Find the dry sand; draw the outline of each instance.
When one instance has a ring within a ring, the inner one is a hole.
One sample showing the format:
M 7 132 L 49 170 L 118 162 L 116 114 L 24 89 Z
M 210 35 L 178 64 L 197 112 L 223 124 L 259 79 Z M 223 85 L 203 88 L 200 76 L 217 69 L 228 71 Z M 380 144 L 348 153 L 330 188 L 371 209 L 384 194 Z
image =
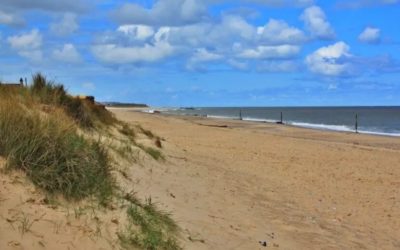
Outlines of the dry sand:
M 162 151 L 166 158 L 166 162 L 156 162 L 146 158 L 125 168 L 128 178 L 119 181 L 127 191 L 134 190 L 142 198 L 150 196 L 162 208 L 173 213 L 173 217 L 182 228 L 181 241 L 185 249 L 388 249 L 400 249 L 400 139 L 365 135 L 318 131 L 271 124 L 206 119 L 198 117 L 179 117 L 142 113 L 122 108 L 112 110 L 119 119 L 135 124 L 139 124 L 164 138 Z M 121 214 L 105 213 L 87 208 L 81 211 L 75 203 L 71 208 L 43 203 L 44 195 L 18 173 L 6 174 L 0 172 L 0 249 L 119 249 L 115 234 L 125 223 L 119 219 L 119 223 L 112 222 L 114 217 L 120 218 Z M 30 225 L 30 229 L 23 233 L 23 223 Z M 260 245 L 258 241 L 267 241 L 267 248 Z
M 400 139 L 356 134 L 318 131 L 271 124 L 252 123 L 237 121 L 213 120 L 196 117 L 177 117 L 142 113 L 121 109 L 113 109 L 118 118 L 133 123 L 139 123 L 165 138 L 164 151 L 168 161 L 157 169 L 136 171 L 136 190 L 150 195 L 171 211 L 184 230 L 185 245 L 186 249 L 263 249 L 258 241 L 267 241 L 268 248 L 285 249 L 400 249 Z M 193 241 L 187 240 L 189 236 Z

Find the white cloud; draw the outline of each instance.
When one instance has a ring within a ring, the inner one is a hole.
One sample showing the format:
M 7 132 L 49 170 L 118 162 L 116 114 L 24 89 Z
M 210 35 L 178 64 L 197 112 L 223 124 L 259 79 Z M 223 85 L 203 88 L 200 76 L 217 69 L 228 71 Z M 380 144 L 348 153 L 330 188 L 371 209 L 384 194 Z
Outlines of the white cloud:
M 197 49 L 196 51 L 189 60 L 187 66 L 187 68 L 191 70 L 195 70 L 202 69 L 202 65 L 201 64 L 205 62 L 209 62 L 218 61 L 223 59 L 223 56 L 219 54 L 208 51 L 204 48 L 199 48 L 201 49 Z
M 330 76 L 338 76 L 345 75 L 350 73 L 350 64 L 344 59 L 351 57 L 351 54 L 349 53 L 350 47 L 345 43 L 341 41 L 329 46 L 322 47 L 315 51 L 311 54 L 307 56 L 305 61 L 310 71 L 319 74 Z
M 123 5 L 113 13 L 114 18 L 122 24 L 142 24 L 147 25 L 170 26 L 174 26 L 197 22 L 207 16 L 207 7 L 205 2 L 196 0 L 157 0 L 150 9 L 148 9 L 136 3 L 127 3 Z
M 291 58 L 295 56 L 300 52 L 300 48 L 299 46 L 291 45 L 280 45 L 276 46 L 257 46 L 256 48 L 246 49 L 241 52 L 236 56 L 240 58 L 251 59 L 274 59 Z
M 126 35 L 135 37 L 134 38 L 134 39 L 141 40 L 145 40 L 149 38 L 155 34 L 154 30 L 152 27 L 144 25 L 122 25 L 118 27 L 117 31 L 124 33 Z
M 25 34 L 13 36 L 8 37 L 8 41 L 12 48 L 18 50 L 26 50 L 37 49 L 41 47 L 42 43 L 42 36 L 38 30 L 34 29 L 30 32 Z
M 151 44 L 147 43 L 142 46 L 123 46 L 115 44 L 109 44 L 93 45 L 92 50 L 93 54 L 100 60 L 105 63 L 118 64 L 132 63 L 147 62 L 155 62 L 163 59 L 173 54 L 173 47 L 169 43 L 162 41 Z
M 225 29 L 231 33 L 229 34 L 237 34 L 241 37 L 245 39 L 251 39 L 255 36 L 256 31 L 255 27 L 251 25 L 245 20 L 242 17 L 238 16 L 224 16 L 220 27 L 222 27 L 217 31 L 224 31 L 221 29 Z
M 336 38 L 335 37 L 335 33 L 329 22 L 328 22 L 325 14 L 321 8 L 317 6 L 312 6 L 305 9 L 300 18 L 304 22 L 306 27 L 312 35 L 316 36 L 318 38 L 323 39 L 327 39 L 327 40 Z
M 50 25 L 50 31 L 55 34 L 60 36 L 64 36 L 69 35 L 78 30 L 79 26 L 77 22 L 77 18 L 76 14 L 70 13 L 65 13 L 62 17 L 58 22 L 52 23 Z
M 8 13 L 1 10 L 0 11 L 0 24 L 10 25 L 13 26 L 17 26 L 22 25 L 24 24 L 24 20 L 21 17 L 14 13 Z
M 220 23 L 202 23 L 177 27 L 170 27 L 166 36 L 171 43 L 187 47 L 200 47 L 223 48 L 227 48 L 233 43 L 238 41 L 245 42 L 243 41 L 253 42 L 256 37 L 256 28 L 247 22 L 246 20 L 239 16 L 227 15 L 222 17 Z
M 78 51 L 76 49 L 73 44 L 65 44 L 62 49 L 57 49 L 53 51 L 53 58 L 59 61 L 70 63 L 77 63 L 81 61 L 82 60 L 80 55 Z
M 201 62 L 214 61 L 219 60 L 223 58 L 224 57 L 218 54 L 207 51 L 205 48 L 199 48 L 201 49 L 197 49 L 197 50 L 190 60 L 192 62 Z
M 280 20 L 270 19 L 266 25 L 258 28 L 257 33 L 260 37 L 261 41 L 270 44 L 280 44 L 284 43 L 289 44 L 296 44 L 304 42 L 306 39 L 306 37 L 302 31 L 296 28 L 290 26 L 284 21 Z
M 366 27 L 362 33 L 358 36 L 359 41 L 365 43 L 375 44 L 380 42 L 380 29 L 371 27 Z

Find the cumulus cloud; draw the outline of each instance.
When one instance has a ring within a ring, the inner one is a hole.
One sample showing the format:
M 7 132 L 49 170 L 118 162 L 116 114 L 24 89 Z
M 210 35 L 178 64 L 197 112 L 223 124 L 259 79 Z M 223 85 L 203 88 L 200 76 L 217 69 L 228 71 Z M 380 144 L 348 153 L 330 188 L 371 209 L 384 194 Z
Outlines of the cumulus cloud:
M 344 42 L 341 41 L 329 46 L 322 47 L 315 51 L 311 54 L 307 56 L 305 61 L 308 67 L 311 72 L 323 75 L 330 76 L 341 76 L 349 74 L 351 66 L 350 63 L 346 62 L 346 58 L 352 57 L 350 53 L 349 54 L 350 47 Z
M 362 33 L 358 36 L 359 41 L 364 43 L 375 44 L 376 44 L 380 42 L 380 29 L 371 27 L 366 27 Z
M 50 24 L 50 31 L 55 34 L 60 36 L 64 36 L 69 35 L 73 33 L 77 30 L 78 30 L 79 26 L 77 22 L 77 18 L 76 14 L 72 13 L 65 13 L 59 21 L 54 23 Z
M 306 8 L 300 17 L 302 21 L 304 21 L 306 27 L 312 35 L 316 36 L 318 38 L 327 40 L 334 39 L 335 37 L 335 33 L 329 22 L 327 20 L 326 16 L 324 12 L 320 7 L 316 6 L 312 6 L 307 8 Z
M 207 6 L 204 1 L 192 0 L 157 0 L 150 9 L 135 3 L 126 3 L 119 7 L 112 15 L 114 19 L 123 24 L 141 24 L 146 25 L 169 26 L 177 26 L 197 22 L 204 18 L 208 15 L 207 10 Z
M 161 27 L 156 33 L 154 37 L 156 38 L 161 36 L 172 44 L 181 48 L 186 48 L 192 51 L 194 49 L 207 47 L 216 50 L 226 50 L 232 44 L 238 41 L 242 43 L 248 42 L 249 43 L 254 43 L 256 38 L 256 27 L 253 26 L 240 16 L 227 15 L 222 17 L 219 22 L 211 23 L 212 22 L 194 24 L 190 25 L 170 27 Z
M 93 45 L 92 50 L 93 54 L 100 60 L 103 62 L 113 64 L 139 63 L 142 62 L 155 62 L 163 59 L 173 54 L 173 47 L 168 43 L 164 41 L 158 41 L 153 44 L 147 43 L 142 46 L 123 46 L 115 44 L 107 44 Z
M 82 60 L 80 55 L 73 44 L 65 44 L 61 49 L 57 49 L 53 51 L 53 58 L 59 61 L 70 63 L 77 63 L 81 61 Z
M 15 13 L 8 13 L 1 10 L 0 11 L 0 24 L 8 25 L 13 26 L 19 26 L 24 24 L 24 20 L 19 16 Z
M 41 52 L 40 48 L 42 45 L 42 36 L 38 30 L 34 28 L 31 32 L 19 35 L 11 36 L 7 38 L 7 40 L 11 47 L 15 50 L 16 50 L 19 55 L 28 59 L 32 61 L 34 61 L 38 62 L 42 60 L 42 50 Z
M 291 58 L 295 56 L 300 52 L 300 48 L 299 46 L 291 45 L 279 45 L 275 46 L 258 46 L 255 48 L 245 49 L 237 55 L 238 58 L 253 59 L 274 59 Z
M 205 48 L 199 48 L 201 49 L 197 49 L 193 56 L 191 57 L 191 61 L 194 62 L 201 62 L 214 61 L 219 60 L 223 58 L 224 57 L 220 55 L 212 52 L 207 51 Z
M 8 37 L 8 41 L 12 48 L 18 50 L 24 50 L 37 49 L 41 47 L 42 43 L 42 36 L 38 30 L 34 28 L 31 32 L 20 35 L 12 36 Z
M 187 68 L 191 70 L 200 70 L 204 69 L 202 63 L 207 62 L 213 62 L 221 60 L 224 58 L 222 55 L 212 52 L 211 52 L 204 48 L 198 48 L 188 61 Z
M 270 19 L 266 25 L 261 27 L 258 27 L 257 32 L 259 36 L 261 41 L 270 44 L 280 44 L 284 43 L 289 44 L 298 44 L 304 42 L 306 39 L 306 37 L 302 31 L 296 28 L 289 26 L 285 21 L 281 20 Z
M 143 25 L 122 25 L 118 27 L 117 31 L 124 33 L 125 35 L 133 37 L 134 39 L 141 40 L 145 40 L 153 36 L 155 32 L 153 28 L 154 27 Z

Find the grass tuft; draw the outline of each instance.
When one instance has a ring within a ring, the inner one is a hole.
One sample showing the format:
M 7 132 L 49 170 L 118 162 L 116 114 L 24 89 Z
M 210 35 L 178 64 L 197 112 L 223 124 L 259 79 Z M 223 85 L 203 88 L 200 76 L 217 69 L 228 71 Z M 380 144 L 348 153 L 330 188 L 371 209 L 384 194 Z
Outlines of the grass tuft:
M 11 96 L 1 96 L 0 103 L 0 155 L 7 157 L 7 169 L 20 169 L 24 171 L 34 184 L 52 194 L 62 194 L 69 199 L 81 199 L 93 195 L 97 197 L 101 203 L 106 203 L 113 191 L 114 182 L 110 173 L 111 169 L 107 152 L 99 142 L 88 139 L 78 133 L 78 130 L 73 121 L 60 109 L 50 113 L 42 113 L 35 103 L 30 103 L 29 107 Z
M 116 121 L 115 117 L 108 111 L 104 107 L 86 99 L 82 99 L 68 95 L 63 85 L 57 84 L 55 82 L 47 80 L 46 77 L 39 73 L 33 75 L 33 82 L 28 90 L 28 94 L 39 103 L 57 106 L 63 108 L 68 115 L 78 122 L 81 127 L 86 128 L 94 128 L 96 124 L 101 124 L 110 125 L 115 123 Z
M 132 198 L 130 193 L 129 198 L 131 204 L 127 210 L 128 221 L 128 225 L 125 231 L 118 234 L 122 247 L 129 249 L 133 247 L 136 247 L 144 249 L 161 249 L 170 250 L 181 249 L 177 241 L 176 236 L 179 231 L 177 224 L 171 219 L 170 214 L 160 210 L 152 202 L 150 198 L 146 200 L 144 204 L 140 203 L 137 198 Z
M 140 148 L 154 159 L 158 161 L 162 161 L 166 159 L 165 158 L 161 151 L 158 150 L 151 147 L 147 147 L 142 144 L 138 144 L 136 145 Z
M 120 133 L 128 137 L 131 141 L 135 141 L 136 134 L 133 128 L 132 128 L 126 123 L 122 123 L 122 127 L 119 130 Z

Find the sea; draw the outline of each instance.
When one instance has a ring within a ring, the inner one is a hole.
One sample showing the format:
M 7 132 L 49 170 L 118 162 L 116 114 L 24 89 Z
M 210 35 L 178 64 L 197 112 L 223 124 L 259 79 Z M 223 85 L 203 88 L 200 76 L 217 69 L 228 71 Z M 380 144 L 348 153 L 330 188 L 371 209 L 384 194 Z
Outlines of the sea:
M 323 130 L 329 130 L 351 132 L 356 130 L 356 120 L 358 133 L 374 134 L 388 136 L 396 136 L 400 137 L 400 106 L 391 106 L 367 107 L 363 107 L 201 107 L 171 108 L 162 110 L 163 113 L 178 115 L 200 116 L 221 119 L 241 119 L 246 121 L 275 123 L 280 121 L 282 116 L 283 123 L 295 126 Z

